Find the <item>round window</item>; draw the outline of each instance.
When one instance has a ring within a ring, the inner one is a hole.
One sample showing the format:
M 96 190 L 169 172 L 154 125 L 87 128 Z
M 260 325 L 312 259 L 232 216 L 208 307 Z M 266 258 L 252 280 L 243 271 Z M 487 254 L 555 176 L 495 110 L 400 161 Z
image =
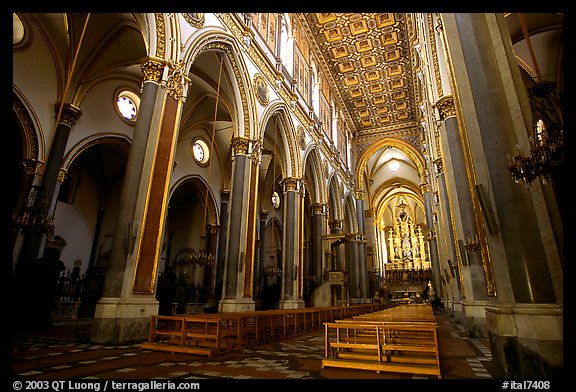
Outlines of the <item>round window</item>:
M 138 109 L 140 101 L 139 97 L 131 91 L 124 90 L 118 94 L 116 103 L 116 107 L 120 115 L 126 120 L 130 122 L 135 122 L 138 113 Z
M 209 147 L 205 141 L 201 139 L 196 139 L 192 144 L 192 153 L 195 160 L 198 164 L 203 165 L 207 165 L 209 161 L 210 155 Z

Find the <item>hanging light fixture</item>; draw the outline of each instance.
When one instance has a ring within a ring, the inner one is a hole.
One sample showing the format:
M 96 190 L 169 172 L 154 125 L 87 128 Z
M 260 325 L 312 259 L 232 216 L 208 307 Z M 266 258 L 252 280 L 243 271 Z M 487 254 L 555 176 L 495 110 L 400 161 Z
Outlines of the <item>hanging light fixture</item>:
M 563 161 L 563 118 L 559 95 L 555 83 L 548 81 L 543 81 L 541 76 L 531 43 L 525 20 L 522 14 L 518 14 L 520 20 L 536 72 L 537 84 L 527 90 L 533 121 L 531 132 L 529 136 L 530 148 L 530 154 L 524 154 L 517 144 L 515 154 L 509 158 L 508 168 L 515 182 L 522 182 L 529 184 L 539 177 L 544 182 L 552 182 L 555 173 Z

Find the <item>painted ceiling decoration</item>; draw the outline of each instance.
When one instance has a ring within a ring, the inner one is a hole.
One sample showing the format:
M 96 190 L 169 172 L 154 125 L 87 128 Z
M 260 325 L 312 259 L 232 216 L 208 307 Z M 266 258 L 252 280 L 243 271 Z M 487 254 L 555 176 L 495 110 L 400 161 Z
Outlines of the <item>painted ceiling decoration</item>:
M 413 120 L 415 116 L 411 66 L 405 15 L 400 13 L 309 13 L 303 15 L 312 35 L 329 68 L 357 131 L 371 130 Z

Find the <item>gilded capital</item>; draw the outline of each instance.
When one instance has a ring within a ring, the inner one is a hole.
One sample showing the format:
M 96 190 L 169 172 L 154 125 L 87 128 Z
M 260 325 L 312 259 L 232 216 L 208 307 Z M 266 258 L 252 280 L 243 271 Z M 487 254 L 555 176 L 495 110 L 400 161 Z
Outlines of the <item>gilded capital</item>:
M 185 101 L 186 96 L 188 88 L 188 84 L 190 80 L 186 75 L 185 63 L 179 61 L 178 63 L 170 65 L 170 72 L 166 81 L 167 94 L 173 98 L 177 101 Z
M 299 186 L 300 179 L 299 178 L 291 177 L 286 177 L 282 182 L 284 187 L 284 191 L 294 191 L 298 190 Z
M 240 154 L 247 155 L 248 153 L 249 146 L 250 142 L 250 139 L 242 137 L 235 137 L 234 139 L 233 137 L 231 144 L 232 152 L 233 156 Z
M 324 212 L 324 206 L 326 206 L 322 203 L 315 203 L 311 205 L 313 215 L 314 214 L 323 214 Z
M 74 126 L 76 122 L 80 117 L 82 113 L 79 108 L 71 104 L 66 103 L 62 104 L 58 103 L 55 106 L 56 115 L 58 122 L 69 126 L 70 127 Z M 61 113 L 58 118 L 59 111 Z
M 363 189 L 357 189 L 355 192 L 355 196 L 356 200 L 361 200 L 365 197 L 364 196 L 365 193 Z
M 142 62 L 141 67 L 143 74 L 143 81 L 150 81 L 160 83 L 164 68 L 165 62 L 161 59 L 153 57 L 148 57 Z
M 456 116 L 456 113 L 453 96 L 448 95 L 441 98 L 437 101 L 435 105 L 438 109 L 440 115 L 440 119 L 443 121 L 449 117 Z

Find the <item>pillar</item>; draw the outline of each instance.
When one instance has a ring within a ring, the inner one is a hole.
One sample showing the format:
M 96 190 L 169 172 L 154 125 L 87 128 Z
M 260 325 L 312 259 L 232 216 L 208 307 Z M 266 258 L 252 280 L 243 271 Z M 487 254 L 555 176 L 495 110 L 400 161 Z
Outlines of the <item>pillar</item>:
M 542 205 L 534 204 L 538 194 L 538 184 L 529 188 L 515 183 L 507 169 L 508 161 L 507 156 L 513 154 L 517 144 L 527 145 L 527 127 L 531 127 L 525 87 L 521 78 L 503 14 L 443 14 L 444 28 L 454 68 L 456 83 L 463 91 L 460 95 L 462 107 L 472 109 L 467 118 L 473 158 L 480 162 L 476 165 L 482 170 L 478 182 L 486 193 L 486 200 L 494 214 L 496 226 L 486 237 L 492 259 L 496 296 L 486 308 L 488 329 L 494 363 L 509 377 L 549 379 L 563 374 L 563 307 L 556 297 L 561 280 L 552 279 L 551 272 L 556 266 L 555 261 L 544 245 L 541 229 L 549 226 L 549 218 L 541 213 Z
M 232 179 L 228 212 L 228 221 L 223 286 L 223 294 L 219 304 L 219 311 L 224 312 L 250 311 L 255 310 L 255 303 L 253 299 L 253 274 L 255 253 L 256 203 L 258 176 L 258 170 L 260 162 L 261 145 L 259 141 L 241 137 L 234 137 L 232 141 Z
M 484 260 L 478 243 L 478 248 L 465 247 L 466 242 L 477 241 L 483 231 L 476 222 L 476 215 L 471 192 L 474 188 L 469 179 L 474 176 L 472 165 L 466 154 L 465 147 L 468 142 L 465 135 L 460 132 L 456 116 L 453 97 L 448 95 L 441 98 L 436 104 L 440 113 L 440 118 L 443 123 L 439 130 L 444 154 L 444 169 L 450 185 L 447 189 L 451 207 L 451 219 L 454 223 L 455 239 L 455 262 L 458 266 L 462 288 L 462 307 L 464 323 L 468 335 L 474 337 L 478 336 L 487 337 L 486 324 L 486 318 L 484 308 L 488 300 L 488 288 L 486 275 L 491 277 L 489 260 Z
M 369 301 L 368 284 L 368 276 L 366 252 L 366 244 L 367 242 L 365 238 L 366 229 L 365 218 L 364 192 L 360 190 L 356 192 L 356 211 L 358 223 L 358 230 L 361 241 L 358 245 L 358 252 L 359 256 L 358 258 L 360 278 L 359 276 L 360 291 L 359 296 L 365 301 Z
M 135 127 L 119 202 L 119 209 L 109 265 L 106 274 L 103 295 L 96 307 L 91 339 L 95 343 L 121 343 L 146 340 L 150 316 L 158 313 L 158 303 L 154 296 L 161 239 L 164 227 L 164 218 L 167 200 L 167 190 L 173 165 L 173 158 L 182 106 L 187 91 L 188 81 L 182 64 L 166 64 L 162 59 L 146 58 L 142 65 L 144 80 L 139 114 Z M 159 88 L 163 73 L 167 77 Z
M 292 177 L 287 177 L 282 182 L 284 199 L 283 246 L 282 273 L 280 308 L 285 309 L 295 309 L 304 307 L 304 302 L 302 294 L 303 265 L 302 252 L 300 252 L 302 239 L 302 232 L 301 228 L 302 220 L 302 216 L 301 211 L 303 203 L 301 195 L 301 191 L 303 184 L 300 179 Z

